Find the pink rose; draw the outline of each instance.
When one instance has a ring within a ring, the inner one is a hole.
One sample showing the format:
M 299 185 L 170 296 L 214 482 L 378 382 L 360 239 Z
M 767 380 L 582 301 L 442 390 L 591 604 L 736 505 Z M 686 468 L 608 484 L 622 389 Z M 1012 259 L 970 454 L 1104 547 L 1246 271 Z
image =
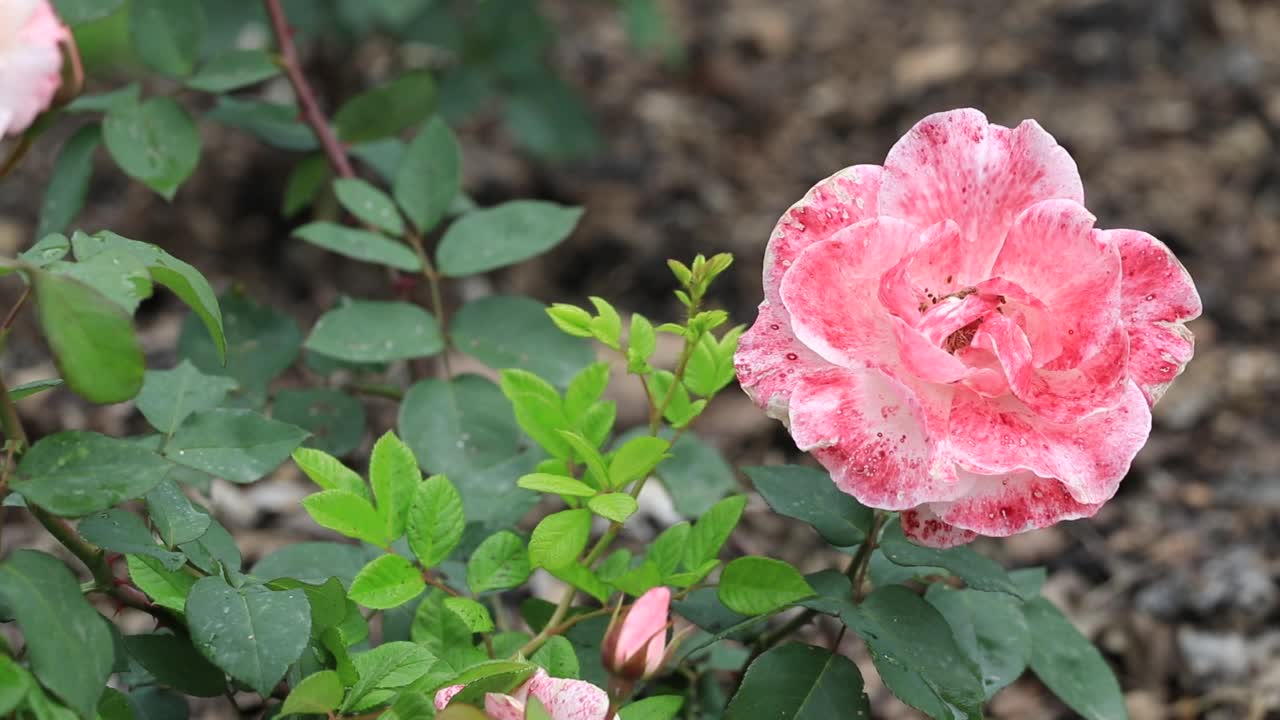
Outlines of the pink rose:
M 48 108 L 61 84 L 62 54 L 59 44 L 70 39 L 70 33 L 57 16 L 48 0 L 0 0 L 0 137 L 19 134 L 27 129 L 37 115 Z
M 526 699 L 531 695 L 540 701 L 554 720 L 606 720 L 610 704 L 609 699 L 605 691 L 585 681 L 550 677 L 544 670 L 538 669 L 532 677 L 508 694 L 488 693 L 485 697 L 485 715 L 491 720 L 524 720 Z M 437 711 L 443 710 L 451 699 L 463 689 L 463 684 L 440 689 L 435 696 L 434 703 Z
M 660 669 L 664 661 L 671 595 L 669 588 L 658 586 L 646 592 L 608 628 L 602 646 L 602 658 L 604 666 L 614 675 L 632 681 L 650 677 Z
M 941 548 L 967 542 L 977 535 L 1004 536 L 1094 514 L 1114 493 L 1151 428 L 1150 408 L 1193 355 L 1193 337 L 1182 323 L 1199 315 L 1202 305 L 1188 274 L 1163 243 L 1140 231 L 1095 229 L 1072 157 L 1033 120 L 1012 129 L 990 124 L 982 113 L 967 108 L 924 118 L 892 148 L 883 166 L 850 166 L 821 182 L 784 214 L 769 241 L 764 268 L 764 297 L 755 326 L 742 337 L 735 362 L 740 383 L 757 403 L 788 426 L 796 444 L 822 462 L 839 488 L 870 507 L 901 511 L 903 529 L 918 543 Z

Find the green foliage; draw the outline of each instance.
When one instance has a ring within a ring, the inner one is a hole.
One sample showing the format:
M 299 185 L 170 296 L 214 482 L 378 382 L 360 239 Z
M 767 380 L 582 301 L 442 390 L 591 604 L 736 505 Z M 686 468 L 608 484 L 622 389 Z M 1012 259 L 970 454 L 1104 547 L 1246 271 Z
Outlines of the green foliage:
M 282 714 L 323 714 L 337 709 L 342 701 L 344 690 L 342 682 L 337 672 L 330 670 L 324 670 L 308 676 L 294 687 L 286 698 L 281 709 Z
M 84 205 L 93 169 L 93 155 L 102 142 L 101 127 L 97 124 L 89 124 L 82 127 L 63 144 L 55 163 L 52 177 L 46 190 L 35 237 L 44 238 L 51 233 L 64 233 Z
M 1023 605 L 1023 611 L 1033 639 L 1029 664 L 1031 669 L 1063 702 L 1089 720 L 1110 720 L 1127 717 L 1124 697 L 1112 671 L 1096 648 L 1045 598 L 1037 598 Z
M 513 368 L 529 371 L 558 387 L 566 387 L 573 377 L 594 360 L 594 355 L 588 343 L 562 335 L 548 318 L 543 305 L 527 298 L 512 296 L 489 296 L 470 302 L 458 310 L 451 323 L 451 336 L 455 347 L 497 370 Z
M 210 576 L 197 581 L 192 587 L 186 601 L 185 612 L 193 643 L 202 654 L 226 673 L 266 696 L 305 649 L 310 630 L 310 614 L 306 594 L 301 590 L 273 591 L 263 586 L 247 585 L 236 589 L 220 577 Z
M 473 593 L 478 593 L 515 587 L 527 580 L 532 570 L 532 566 L 528 550 L 520 537 L 509 531 L 501 531 L 485 539 L 473 552 L 467 566 L 467 583 Z
M 434 118 L 425 125 L 409 145 L 394 177 L 393 192 L 395 200 L 420 233 L 427 233 L 441 221 L 457 196 L 460 188 L 461 154 L 457 139 L 448 126 L 440 118 Z
M 751 479 L 755 488 L 776 513 L 801 520 L 813 526 L 826 541 L 837 546 L 852 546 L 864 541 L 871 525 L 872 511 L 859 503 L 851 496 L 839 491 L 827 473 L 820 470 L 798 466 L 769 466 L 743 469 Z
M 77 517 L 105 510 L 124 501 L 143 496 L 161 482 L 171 469 L 170 463 L 156 453 L 130 442 L 86 431 L 65 431 L 41 439 L 24 454 L 10 487 L 29 501 L 63 517 Z
M 369 90 L 350 99 L 340 107 L 334 116 L 333 120 L 339 139 L 350 144 L 367 142 L 395 135 L 425 120 L 435 106 L 435 86 L 430 74 L 424 71 L 411 71 L 386 84 Z
M 408 560 L 398 555 L 387 554 L 380 556 L 369 563 L 356 575 L 349 590 L 349 595 L 355 602 L 372 609 L 383 610 L 399 606 L 415 598 L 425 590 L 425 584 L 420 571 Z
M 870 719 L 870 703 L 864 691 L 862 677 L 856 666 L 847 658 L 813 646 L 791 643 L 774 648 L 758 657 L 747 670 L 741 686 L 726 710 L 726 720 L 745 720 L 751 718 L 766 717 L 787 720 L 822 720 L 829 718 Z
M 749 556 L 736 559 L 726 566 L 721 576 L 718 592 L 720 601 L 728 608 L 743 615 L 759 615 L 774 612 L 790 604 L 814 595 L 813 589 L 799 572 L 792 566 L 782 561 L 765 557 Z
M 165 457 L 180 465 L 204 471 L 237 483 L 249 483 L 260 479 L 283 463 L 307 436 L 306 430 L 274 420 L 253 411 L 223 408 L 192 413 L 173 434 L 164 448 Z
M 417 485 L 408 518 L 407 530 L 410 547 L 423 567 L 430 568 L 442 563 L 460 542 L 464 530 L 465 520 L 461 496 L 445 476 L 435 475 Z
M 893 523 L 885 529 L 880 548 L 887 558 L 898 565 L 920 567 L 941 567 L 961 578 L 971 587 L 980 590 L 1003 592 L 1019 596 L 1019 590 L 1005 570 L 993 561 L 964 546 L 942 550 L 922 547 L 906 540 L 899 523 Z
M 529 557 L 532 567 L 544 567 L 550 570 L 557 570 L 574 563 L 585 548 L 588 541 L 591 527 L 592 511 L 584 509 L 574 509 L 559 512 L 549 515 L 539 522 L 531 536 L 528 549 Z
M 402 302 L 351 300 L 325 314 L 319 319 L 305 343 L 307 349 L 340 360 L 358 363 L 380 363 L 435 355 L 444 349 L 444 342 L 435 318 L 427 311 L 415 305 Z
M 102 125 L 103 140 L 113 159 L 125 173 L 144 184 L 168 200 L 172 199 L 179 187 L 196 168 L 200 151 L 200 137 L 192 119 L 179 104 L 167 97 L 156 97 L 144 101 L 121 99 L 111 104 Z M 146 0 L 153 6 L 168 5 L 167 0 Z
M 442 239 L 436 253 L 436 267 L 447 277 L 464 277 L 508 266 L 546 252 L 567 238 L 576 225 L 582 213 L 582 209 L 565 207 L 542 201 L 521 200 L 508 202 L 492 208 L 470 212 L 451 225 Z
M 312 244 L 348 258 L 381 265 L 395 269 L 410 272 L 420 271 L 422 265 L 420 259 L 409 246 L 376 232 L 348 227 L 325 221 L 316 221 L 302 226 L 294 230 L 295 236 Z

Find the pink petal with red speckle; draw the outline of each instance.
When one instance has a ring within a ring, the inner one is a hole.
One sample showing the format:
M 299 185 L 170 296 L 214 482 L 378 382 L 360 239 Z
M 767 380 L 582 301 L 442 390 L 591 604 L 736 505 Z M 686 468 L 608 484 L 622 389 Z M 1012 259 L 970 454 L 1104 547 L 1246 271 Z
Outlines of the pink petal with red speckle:
M 783 278 L 781 296 L 797 338 L 829 363 L 845 367 L 865 367 L 897 364 L 896 343 L 888 314 L 876 300 L 878 268 L 864 263 L 866 247 L 875 246 L 896 248 L 904 252 L 917 241 L 919 233 L 907 224 L 889 219 L 879 219 L 858 224 L 830 239 L 811 245 L 796 260 Z
M 956 486 L 953 466 L 935 440 L 943 438 L 950 390 L 944 387 L 927 387 L 921 396 L 880 370 L 840 370 L 818 377 L 806 378 L 796 388 L 790 407 L 790 432 L 800 450 L 811 452 L 826 468 L 839 488 L 869 506 L 892 510 L 910 509 L 923 502 L 953 497 L 963 489 Z
M 789 397 L 799 379 L 806 375 L 832 368 L 830 364 L 796 339 L 784 309 L 772 305 L 767 300 L 760 305 L 757 319 L 754 325 L 740 337 L 734 360 L 738 381 L 745 392 L 772 418 L 786 420 Z
M 876 199 L 880 190 L 881 167 L 873 165 L 855 165 L 841 170 L 816 184 L 802 199 L 786 211 L 778 222 L 768 243 L 765 254 L 763 283 L 766 301 L 776 304 L 779 300 L 778 291 L 784 274 L 800 254 L 812 244 L 829 238 L 839 230 L 877 215 Z
M 465 688 L 465 685 L 460 684 L 446 687 L 439 690 L 434 697 L 434 704 L 437 711 L 442 710 L 446 707 L 451 699 Z
M 1201 301 L 1186 270 L 1163 243 L 1149 234 L 1133 230 L 1104 230 L 1108 241 L 1118 248 L 1121 258 L 1122 275 L 1121 288 L 1122 314 L 1127 326 L 1130 343 L 1128 368 L 1150 404 L 1154 404 L 1191 358 L 1194 350 L 1194 340 L 1190 332 L 1181 324 L 1201 315 Z
M 1113 409 L 1097 413 L 1078 423 L 1060 424 L 1045 422 L 1013 398 L 984 398 L 969 392 L 957 391 L 950 413 L 951 453 L 963 470 L 985 475 L 999 475 L 1026 470 L 1038 476 L 1058 479 L 1077 502 L 1084 504 L 1101 503 L 1112 497 L 1136 454 L 1148 437 L 1151 426 L 1150 411 L 1137 385 L 1129 381 L 1119 404 Z
M 490 720 L 525 720 L 525 703 L 509 695 L 494 693 L 486 693 L 484 700 L 485 712 Z
M 944 524 L 988 536 L 1002 537 L 1049 526 L 1060 521 L 1094 516 L 1103 503 L 1087 504 L 1078 502 L 1058 480 L 1039 477 L 1028 471 L 1016 471 L 1002 475 L 978 475 L 962 472 L 960 476 L 971 483 L 971 490 L 963 499 L 947 503 L 933 503 L 930 508 Z
M 977 533 L 945 523 L 938 518 L 929 505 L 923 505 L 915 509 L 904 511 L 899 518 L 905 535 L 915 543 L 924 546 L 944 549 L 969 543 L 977 537 Z
M 1061 198 L 1083 203 L 1083 191 L 1076 165 L 1067 152 L 1035 122 L 1027 119 L 1014 129 L 988 124 L 987 118 L 978 110 L 966 109 L 933 114 L 921 120 L 891 149 L 885 162 L 878 205 L 880 214 L 900 218 L 924 228 L 949 219 L 958 223 L 975 259 L 993 260 L 1008 228 L 1023 209 L 1042 200 Z M 972 266 L 977 276 L 987 275 L 977 261 Z
M 550 677 L 540 669 L 529 682 L 529 693 L 540 700 L 554 720 L 605 720 L 609 709 L 609 699 L 605 691 L 585 681 Z

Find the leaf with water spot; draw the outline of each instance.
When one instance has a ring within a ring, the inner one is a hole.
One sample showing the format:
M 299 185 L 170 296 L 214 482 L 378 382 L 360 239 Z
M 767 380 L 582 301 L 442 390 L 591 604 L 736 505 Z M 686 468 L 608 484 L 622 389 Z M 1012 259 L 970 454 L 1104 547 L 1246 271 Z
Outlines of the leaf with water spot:
M 415 304 L 400 302 L 350 300 L 325 314 L 317 321 L 305 343 L 306 348 L 324 355 L 346 361 L 362 363 L 376 363 L 432 356 L 444 349 L 444 341 L 435 318 L 428 312 Z
M 128 441 L 85 431 L 64 431 L 41 439 L 24 454 L 11 487 L 29 501 L 61 516 L 76 517 L 107 509 L 123 501 L 142 496 L 163 480 L 173 466 L 158 454 Z
M 165 456 L 179 464 L 207 472 L 235 483 L 247 483 L 256 481 L 282 464 L 307 436 L 307 432 L 295 426 L 270 419 L 250 410 L 217 408 L 192 414 L 173 435 L 164 451 Z

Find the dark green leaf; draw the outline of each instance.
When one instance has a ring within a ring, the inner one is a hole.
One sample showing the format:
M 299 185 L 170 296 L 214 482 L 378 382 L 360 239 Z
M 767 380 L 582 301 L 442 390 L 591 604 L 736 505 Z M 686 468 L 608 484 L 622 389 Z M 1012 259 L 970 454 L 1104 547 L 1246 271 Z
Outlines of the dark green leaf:
M 63 385 L 63 381 L 59 378 L 49 378 L 51 379 L 38 380 L 22 384 L 9 390 L 10 398 L 15 402 L 49 389 L 55 388 Z
M 316 584 L 307 583 L 293 578 L 280 578 L 268 584 L 274 590 L 284 590 L 301 589 L 306 594 L 311 614 L 311 632 L 314 637 L 318 637 L 327 629 L 339 626 L 345 619 L 348 612 L 348 601 L 344 584 L 340 578 L 333 576 L 323 582 Z
M 29 248 L 18 255 L 18 259 L 24 261 L 33 266 L 42 268 L 64 258 L 71 249 L 70 243 L 65 235 L 55 233 L 44 236 Z M 12 269 L 3 269 L 4 272 L 8 272 Z
M 472 554 L 468 562 L 467 571 L 467 583 L 473 593 L 479 593 L 516 587 L 528 579 L 532 569 L 528 552 L 524 542 L 515 533 L 505 530 L 492 535 L 482 542 Z
M 192 414 L 173 435 L 165 449 L 165 455 L 176 463 L 210 473 L 236 483 L 255 482 L 282 464 L 301 443 L 308 433 L 298 427 L 269 419 L 253 411 L 219 408 Z
M 861 543 L 865 538 L 872 519 L 872 511 L 838 489 L 825 471 L 799 466 L 768 466 L 744 468 L 744 472 L 750 477 L 755 487 L 774 511 L 782 515 L 801 520 L 813 526 L 826 541 L 837 546 L 851 546 Z
M 123 641 L 131 657 L 160 682 L 190 695 L 201 697 L 216 697 L 224 694 L 226 682 L 222 671 L 212 665 L 196 651 L 189 639 L 171 634 L 127 635 Z
M 542 201 L 519 200 L 466 214 L 450 226 L 437 249 L 437 266 L 442 274 L 452 277 L 462 277 L 481 273 L 513 264 L 546 252 L 567 238 L 582 215 L 582 209 L 565 207 Z
M 717 449 L 707 444 L 693 432 L 685 432 L 670 448 L 669 457 L 658 466 L 657 471 L 663 485 L 671 494 L 676 510 L 687 517 L 699 517 L 706 512 L 721 498 L 739 487 L 732 468 Z
M 209 526 L 205 533 L 193 541 L 179 545 L 179 549 L 186 554 L 192 564 L 208 573 L 238 572 L 241 566 L 242 559 L 238 546 L 225 527 L 211 517 Z M 197 512 L 208 512 L 200 507 Z
M 43 553 L 19 549 L 0 564 L 0 600 L 4 601 L 23 630 L 32 669 L 41 682 L 81 715 L 91 717 L 113 665 L 114 645 L 108 624 L 85 600 L 75 577 L 61 562 Z
M 344 208 L 358 219 L 393 236 L 401 236 L 406 228 L 393 200 L 383 192 L 366 181 L 358 178 L 341 178 L 333 181 L 333 190 L 339 202 Z
M 797 601 L 815 595 L 814 590 L 794 567 L 780 560 L 756 556 L 737 558 L 724 568 L 718 589 L 718 597 L 724 605 L 735 612 L 745 615 L 759 615 L 773 612 Z
M 297 163 L 290 172 L 285 185 L 282 211 L 285 217 L 291 217 L 314 202 L 316 196 L 333 175 L 325 155 L 315 154 L 305 158 Z
M 396 201 L 420 232 L 425 233 L 432 229 L 446 214 L 459 191 L 461 163 L 461 153 L 456 137 L 443 120 L 437 117 L 428 122 L 409 146 L 395 175 L 393 193 Z
M 294 230 L 294 235 L 312 244 L 353 259 L 385 266 L 408 272 L 417 272 L 422 268 L 420 259 L 408 245 L 376 232 L 349 227 L 326 221 L 313 221 Z
M 1097 649 L 1071 623 L 1063 614 L 1046 599 L 1038 597 L 1022 606 L 1033 639 L 1030 667 L 1036 674 L 1061 700 L 1087 720 L 1124 720 L 1128 717 L 1124 697 L 1113 672 Z
M 46 270 L 75 279 L 94 289 L 132 315 L 143 300 L 151 296 L 154 289 L 147 268 L 140 260 L 123 250 L 112 249 L 74 263 L 55 263 L 48 266 Z M 82 237 L 81 233 L 76 233 L 76 237 Z
M 765 717 L 780 720 L 826 720 L 834 718 L 870 719 L 870 706 L 859 670 L 849 659 L 820 648 L 797 643 L 791 643 L 770 650 L 756 659 L 747 670 L 740 687 L 726 710 L 725 720 L 752 720 Z
M 528 298 L 515 296 L 488 296 L 464 305 L 453 318 L 450 327 L 454 344 L 458 349 L 475 357 L 494 369 L 518 368 L 529 371 L 560 387 L 566 386 L 575 375 L 594 360 L 595 355 L 587 341 L 567 336 L 557 329 L 545 312 L 545 306 Z
M 128 696 L 131 705 L 135 713 L 136 720 L 189 720 L 189 708 L 186 698 L 167 689 L 152 687 L 143 687 L 131 691 Z
M 366 420 L 364 405 L 356 399 L 338 390 L 321 389 L 283 390 L 276 394 L 272 404 L 272 416 L 277 420 L 303 428 L 312 434 L 305 442 L 306 446 L 319 449 L 335 455 L 344 455 L 357 448 L 363 436 Z
M 269 145 L 280 149 L 294 151 L 310 151 L 316 149 L 318 144 L 311 129 L 299 120 L 299 110 L 295 106 L 241 99 L 227 95 L 220 95 L 215 107 L 206 113 L 206 117 L 250 133 Z
M 53 4 L 63 22 L 72 27 L 104 18 L 114 13 L 124 4 L 124 0 L 54 0 Z
M 285 546 L 267 554 L 253 566 L 252 574 L 263 579 L 294 578 L 304 582 L 319 583 L 332 576 L 337 576 L 347 587 L 368 559 L 366 551 L 355 545 L 332 542 L 303 542 Z
M 34 284 L 41 325 L 66 383 L 75 392 L 91 402 L 106 404 L 124 401 L 136 395 L 142 385 L 144 368 L 142 352 L 128 315 L 96 291 L 75 280 L 44 272 L 33 272 Z
M 189 317 L 183 327 L 179 342 L 179 355 L 188 359 L 205 374 L 226 375 L 234 378 L 243 389 L 263 393 L 269 382 L 292 364 L 298 355 L 302 337 L 296 322 L 268 307 L 260 306 L 244 294 L 233 290 L 219 298 L 226 330 L 226 362 L 224 367 L 217 346 L 202 327 L 196 315 Z
M 423 121 L 435 107 L 435 86 L 430 74 L 425 71 L 412 71 L 402 75 L 388 83 L 360 94 L 343 104 L 334 115 L 334 123 L 338 137 L 345 143 L 356 144 L 395 135 L 406 129 Z
M 444 349 L 444 342 L 435 318 L 419 306 L 404 302 L 352 300 L 324 314 L 316 323 L 305 343 L 307 349 L 332 357 L 351 362 L 387 362 L 435 355 Z
M 187 80 L 187 86 L 212 93 L 222 93 L 252 85 L 280 74 L 281 70 L 266 51 L 254 49 L 232 49 L 215 56 L 205 63 L 196 74 Z
M 142 496 L 158 484 L 172 468 L 171 464 L 155 453 L 130 442 L 86 431 L 64 431 L 41 439 L 24 454 L 11 488 L 30 501 L 58 515 L 76 517 L 103 510 L 126 500 Z
M 183 554 L 167 551 L 156 542 L 150 531 L 138 516 L 118 508 L 112 508 L 105 511 L 89 515 L 80 521 L 76 529 L 85 540 L 104 549 L 124 554 L 138 554 L 156 558 L 167 570 L 175 571 L 185 565 L 187 559 Z
M 52 233 L 64 232 L 83 207 L 93 169 L 93 154 L 101 142 L 101 129 L 97 123 L 83 126 L 63 144 L 55 163 L 52 176 L 46 188 L 37 229 L 36 236 L 42 238 Z
M 154 69 L 172 76 L 186 76 L 192 73 L 202 45 L 205 23 L 203 5 L 195 0 L 131 0 L 130 28 L 133 45 L 139 56 Z
M 361 605 L 372 609 L 383 610 L 399 606 L 415 598 L 425 590 L 425 584 L 421 571 L 406 559 L 398 555 L 386 554 L 375 559 L 366 565 L 354 578 L 349 591 L 350 598 Z
M 184 360 L 171 370 L 146 370 L 142 388 L 136 400 L 139 409 L 153 427 L 164 435 L 172 435 L 189 415 L 195 412 L 210 410 L 220 405 L 228 393 L 236 387 L 235 381 L 225 376 L 207 375 L 201 372 L 188 360 Z
M 200 136 L 191 118 L 181 106 L 168 97 L 155 97 L 142 102 L 117 101 L 108 110 L 102 126 L 103 138 L 108 150 L 119 166 L 126 174 L 143 183 L 170 201 L 179 187 L 197 166 L 201 148 Z M 169 0 L 145 0 L 150 5 L 165 5 Z M 180 0 L 177 4 L 185 4 L 191 0 Z
M 264 695 L 268 694 L 306 647 L 310 630 L 310 613 L 305 593 L 301 590 L 272 591 L 262 586 L 248 585 L 238 589 L 231 587 L 221 577 L 211 576 L 197 581 L 187 598 L 186 616 L 194 644 L 209 660 L 232 676 Z
M 695 590 L 681 600 L 673 600 L 672 607 L 675 612 L 700 628 L 714 635 L 736 628 L 751 620 L 752 616 L 742 614 L 729 609 L 719 599 L 717 589 L 708 587 Z
M 980 670 L 987 700 L 999 690 L 1010 684 L 1022 674 L 1030 661 L 1032 638 L 1018 600 L 1002 593 L 952 589 L 940 584 L 932 584 L 926 595 L 926 600 L 940 612 L 948 623 L 959 646 Z
M 996 562 L 979 554 L 967 546 L 944 549 L 929 548 L 917 545 L 906 539 L 899 523 L 894 522 L 887 527 L 881 540 L 880 547 L 885 556 L 895 564 L 911 567 L 942 567 L 964 580 L 968 586 L 978 590 L 1004 592 L 1015 596 L 1019 594 L 1019 589 L 1010 578 L 1007 572 Z

